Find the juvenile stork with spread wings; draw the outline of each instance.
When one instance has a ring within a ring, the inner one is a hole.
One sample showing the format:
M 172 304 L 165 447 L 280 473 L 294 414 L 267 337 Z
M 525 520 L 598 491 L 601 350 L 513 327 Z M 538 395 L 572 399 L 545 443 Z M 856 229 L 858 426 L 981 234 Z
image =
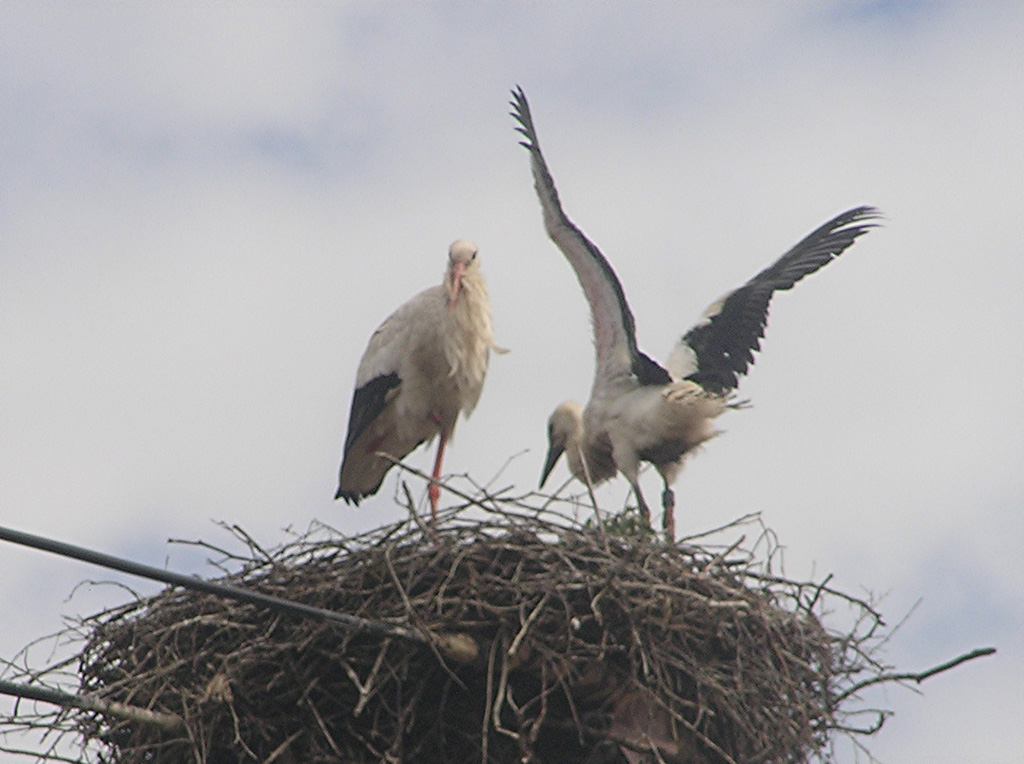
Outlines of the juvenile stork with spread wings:
M 390 315 L 374 332 L 358 367 L 336 497 L 358 505 L 362 498 L 376 493 L 393 462 L 378 455 L 382 452 L 400 460 L 418 446 L 440 436 L 429 491 L 433 523 L 436 524 L 440 477 L 445 447 L 451 437 L 460 411 L 469 416 L 479 400 L 494 343 L 488 295 L 477 257 L 477 247 L 470 241 L 458 240 L 451 245 L 443 283 L 420 292 Z
M 663 523 L 666 537 L 674 539 L 674 494 L 671 487 L 688 453 L 717 434 L 712 421 L 730 407 L 740 378 L 752 364 L 766 326 L 769 304 L 774 292 L 791 288 L 797 281 L 835 259 L 875 224 L 868 222 L 880 217 L 876 208 L 861 206 L 840 214 L 806 236 L 776 262 L 710 305 L 697 323 L 682 336 L 664 368 L 637 348 L 634 319 L 621 285 L 607 258 L 566 216 L 541 150 L 527 100 L 521 88 L 512 92 L 512 113 L 524 147 L 530 152 L 532 171 L 547 233 L 573 267 L 590 307 L 596 348 L 596 365 L 591 397 L 585 408 L 569 400 L 553 412 L 548 425 L 549 449 L 541 479 L 541 487 L 562 454 L 566 454 L 572 476 L 591 485 L 610 479 L 620 471 L 632 485 L 642 517 L 649 522 L 651 514 L 640 489 L 638 474 L 642 461 L 653 464 L 663 479 Z

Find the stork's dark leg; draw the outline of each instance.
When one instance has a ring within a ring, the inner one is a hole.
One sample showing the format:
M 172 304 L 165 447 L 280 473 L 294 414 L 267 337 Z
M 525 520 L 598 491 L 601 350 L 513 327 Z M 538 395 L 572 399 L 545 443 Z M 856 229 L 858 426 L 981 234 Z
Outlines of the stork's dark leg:
M 636 481 L 631 481 L 631 484 L 638 503 L 638 508 L 643 519 L 649 528 L 650 526 L 650 511 L 641 491 L 638 480 Z
M 670 544 L 675 542 L 675 523 L 674 518 L 675 498 L 673 490 L 666 484 L 665 488 L 662 495 L 663 517 L 663 528 L 666 539 Z

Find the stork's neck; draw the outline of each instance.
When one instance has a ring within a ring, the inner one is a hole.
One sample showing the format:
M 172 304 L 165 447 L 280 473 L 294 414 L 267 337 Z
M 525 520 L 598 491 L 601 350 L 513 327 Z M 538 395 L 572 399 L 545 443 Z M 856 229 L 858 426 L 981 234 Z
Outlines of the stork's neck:
M 451 312 L 457 323 L 462 327 L 473 333 L 484 333 L 489 342 L 493 339 L 490 313 L 489 298 L 486 283 L 483 276 L 477 268 L 465 272 L 461 280 L 461 288 Z M 446 291 L 450 300 L 452 285 L 446 281 Z
M 565 444 L 565 454 L 571 474 L 583 483 L 587 481 L 587 471 L 584 466 L 585 435 L 583 418 L 580 410 L 572 419 L 573 427 L 568 433 Z
M 462 398 L 462 409 L 466 415 L 475 407 L 487 369 L 490 348 L 495 347 L 486 282 L 478 269 L 472 268 L 464 272 L 457 298 L 450 310 L 446 307 L 446 323 L 442 338 L 445 356 Z

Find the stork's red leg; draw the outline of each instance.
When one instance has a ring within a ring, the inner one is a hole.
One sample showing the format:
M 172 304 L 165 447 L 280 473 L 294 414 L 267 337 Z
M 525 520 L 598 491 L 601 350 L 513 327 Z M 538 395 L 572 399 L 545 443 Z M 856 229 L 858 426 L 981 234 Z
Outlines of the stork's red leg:
M 440 494 L 440 486 L 438 481 L 440 480 L 444 451 L 448 438 L 446 433 L 442 431 L 440 434 L 439 443 L 434 465 L 432 476 L 432 481 L 428 488 L 428 494 L 431 504 L 431 515 L 432 527 L 436 532 L 438 505 Z

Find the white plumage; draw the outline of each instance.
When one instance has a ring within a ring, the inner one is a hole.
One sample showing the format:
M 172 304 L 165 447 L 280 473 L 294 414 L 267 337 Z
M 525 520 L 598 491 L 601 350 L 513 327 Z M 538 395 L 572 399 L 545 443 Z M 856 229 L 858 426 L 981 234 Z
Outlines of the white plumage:
M 696 325 L 683 335 L 664 368 L 637 348 L 634 319 L 620 283 L 606 257 L 564 214 L 552 177 L 541 152 L 527 100 L 521 89 L 513 91 L 512 112 L 530 155 L 532 171 L 547 233 L 573 267 L 591 309 L 597 361 L 593 386 L 586 408 L 572 401 L 561 404 L 551 416 L 548 426 L 549 448 L 541 479 L 542 486 L 563 452 L 574 477 L 595 485 L 621 472 L 630 483 L 645 520 L 651 517 L 638 483 L 639 467 L 644 461 L 653 464 L 663 479 L 664 528 L 667 536 L 674 539 L 674 495 L 671 488 L 688 453 L 717 434 L 712 422 L 728 408 L 740 406 L 732 400 L 740 377 L 747 372 L 764 332 L 770 300 L 775 291 L 786 289 L 840 255 L 872 226 L 879 213 L 872 207 L 857 207 L 837 216 L 811 233 L 769 267 L 710 305 Z
M 400 460 L 418 446 L 440 436 L 433 472 L 434 481 L 439 480 L 445 446 L 451 437 L 460 411 L 467 417 L 479 401 L 494 341 L 487 290 L 477 257 L 477 247 L 467 240 L 457 240 L 451 245 L 443 283 L 420 292 L 390 315 L 372 335 L 358 368 L 336 497 L 357 504 L 362 498 L 376 493 L 392 463 L 376 454 L 380 451 Z M 429 489 L 433 517 L 436 521 L 439 487 L 435 481 Z

